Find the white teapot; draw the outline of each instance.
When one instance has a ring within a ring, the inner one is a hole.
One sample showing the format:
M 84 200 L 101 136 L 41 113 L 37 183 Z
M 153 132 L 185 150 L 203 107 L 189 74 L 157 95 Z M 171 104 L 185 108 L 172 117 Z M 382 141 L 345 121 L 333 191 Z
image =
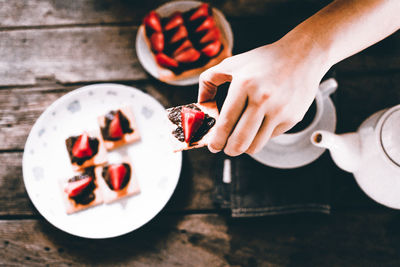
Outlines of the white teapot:
M 344 170 L 352 173 L 360 187 L 364 190 L 366 194 L 379 203 L 392 208 L 400 209 L 400 104 L 391 108 L 379 111 L 374 114 L 362 123 L 357 132 L 337 135 L 327 131 L 315 131 L 311 136 L 311 142 L 318 147 L 328 148 L 335 163 Z

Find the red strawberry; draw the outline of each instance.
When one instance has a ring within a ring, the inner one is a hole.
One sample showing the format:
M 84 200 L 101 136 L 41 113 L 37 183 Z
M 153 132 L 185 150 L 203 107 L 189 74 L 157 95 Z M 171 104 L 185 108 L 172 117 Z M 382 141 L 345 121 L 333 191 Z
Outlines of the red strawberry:
M 183 24 L 184 22 L 181 12 L 175 12 L 171 17 L 167 23 L 164 28 L 166 31 L 170 30 Z
M 144 19 L 143 22 L 146 26 L 152 29 L 157 32 L 161 32 L 162 30 L 160 19 L 159 15 L 155 11 L 151 11 Z
M 74 197 L 78 195 L 91 183 L 92 179 L 92 177 L 88 177 L 75 181 L 71 182 L 68 182 L 64 189 L 64 192 L 67 193 L 68 197 Z
M 190 16 L 189 20 L 192 21 L 193 21 L 202 17 L 205 17 L 209 15 L 210 13 L 210 6 L 208 4 L 204 3 L 200 5 L 194 13 Z
M 191 63 L 197 61 L 200 57 L 201 55 L 199 51 L 193 48 L 189 48 L 179 53 L 175 58 L 178 62 L 183 63 Z
M 171 44 L 179 41 L 183 39 L 188 37 L 188 33 L 186 27 L 183 25 L 182 25 L 178 27 L 178 29 L 173 35 L 170 40 L 170 42 Z
M 193 47 L 193 46 L 190 40 L 188 39 L 187 39 L 174 51 L 173 55 L 174 57 L 180 53 L 188 48 Z
M 122 138 L 124 133 L 123 132 L 121 125 L 119 112 L 117 112 L 114 117 L 112 121 L 110 122 L 109 127 L 108 135 L 112 138 L 114 139 L 118 139 Z
M 189 143 L 195 133 L 200 127 L 202 124 L 204 120 L 205 115 L 204 112 L 184 107 L 183 106 L 181 113 L 181 119 L 186 143 Z
M 210 16 L 208 17 L 196 28 L 195 32 L 199 32 L 211 29 L 212 28 L 215 26 L 215 22 L 213 18 L 213 17 Z
M 164 47 L 164 37 L 163 33 L 159 32 L 156 32 L 152 34 L 150 38 L 151 46 L 154 51 L 159 52 L 163 51 Z
M 127 171 L 124 165 L 122 164 L 114 164 L 109 166 L 108 170 L 110 177 L 110 181 L 112 186 L 114 190 L 120 190 L 125 178 Z
M 203 43 L 207 43 L 211 41 L 219 40 L 220 38 L 220 32 L 218 28 L 216 27 L 214 27 L 214 28 L 210 30 L 200 39 L 200 43 L 205 44 Z
M 72 153 L 74 157 L 79 158 L 89 157 L 92 156 L 92 152 L 93 153 L 89 143 L 89 137 L 88 133 L 84 132 L 83 134 L 79 136 L 77 140 L 75 142 L 72 149 Z
M 158 53 L 156 56 L 156 60 L 159 65 L 163 67 L 170 68 L 174 68 L 178 67 L 178 62 L 174 59 L 170 57 L 169 57 L 163 53 Z
M 203 54 L 209 57 L 213 57 L 213 56 L 217 55 L 221 48 L 221 42 L 218 40 L 217 40 L 213 42 L 204 47 L 201 51 Z

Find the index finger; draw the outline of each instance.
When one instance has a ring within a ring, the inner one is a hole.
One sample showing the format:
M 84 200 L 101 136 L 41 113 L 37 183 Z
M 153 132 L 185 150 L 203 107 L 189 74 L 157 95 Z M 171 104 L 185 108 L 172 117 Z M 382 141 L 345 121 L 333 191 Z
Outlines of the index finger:
M 222 65 L 220 64 L 205 71 L 200 75 L 199 80 L 199 84 L 198 101 L 199 103 L 207 101 L 212 99 L 215 97 L 218 86 L 226 82 L 232 82 L 232 75 L 228 74 L 224 69 Z

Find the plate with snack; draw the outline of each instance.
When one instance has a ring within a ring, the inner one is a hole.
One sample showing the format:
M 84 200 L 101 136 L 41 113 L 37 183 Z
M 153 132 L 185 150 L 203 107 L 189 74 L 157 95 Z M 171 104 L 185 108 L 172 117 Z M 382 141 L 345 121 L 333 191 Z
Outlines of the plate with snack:
M 142 25 L 139 28 L 136 39 L 136 49 L 139 60 L 146 71 L 156 78 L 169 84 L 182 86 L 191 85 L 198 83 L 198 79 L 201 72 L 217 64 L 226 58 L 232 55 L 233 41 L 233 35 L 230 25 L 220 11 L 206 3 L 195 1 L 173 1 L 165 4 L 156 9 L 151 11 L 144 17 Z
M 178 182 L 181 168 L 182 153 L 176 153 L 171 145 L 169 123 L 165 108 L 154 98 L 133 87 L 115 84 L 94 84 L 77 89 L 61 97 L 46 109 L 33 126 L 26 142 L 23 159 L 23 174 L 26 190 L 32 202 L 39 212 L 54 226 L 73 235 L 89 238 L 110 238 L 130 232 L 144 225 L 160 212 L 172 195 Z

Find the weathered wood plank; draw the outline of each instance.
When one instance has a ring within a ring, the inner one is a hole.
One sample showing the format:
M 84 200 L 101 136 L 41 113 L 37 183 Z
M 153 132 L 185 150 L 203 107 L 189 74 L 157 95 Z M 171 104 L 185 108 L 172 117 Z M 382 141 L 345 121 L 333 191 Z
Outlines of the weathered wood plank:
M 55 25 L 78 24 L 130 23 L 136 23 L 141 21 L 144 16 L 148 11 L 157 7 L 168 1 L 165 0 L 141 1 L 135 1 L 117 0 L 113 1 L 107 0 L 80 0 L 71 2 L 59 0 L 34 0 L 12 1 L 0 0 L 0 16 L 2 19 L 0 22 L 0 27 L 25 27 Z M 280 14 L 303 15 L 310 15 L 317 10 L 331 1 L 329 0 L 309 0 L 300 2 L 295 0 L 249 0 L 245 1 L 206 1 L 219 8 L 229 17 L 266 16 L 276 15 L 278 8 Z
M 35 84 L 36 80 L 44 77 L 52 78 L 61 83 L 73 83 L 89 81 L 118 80 L 137 80 L 147 78 L 137 59 L 134 45 L 137 27 L 133 26 L 115 27 L 66 28 L 60 29 L 6 31 L 0 32 L 0 85 L 4 86 L 11 85 L 25 85 Z
M 36 214 L 33 207 L 28 198 L 28 196 L 25 190 L 23 181 L 22 176 L 22 153 L 1 153 L 0 156 L 1 167 L 0 176 L 0 215 L 29 215 Z
M 203 149 L 184 154 L 184 163 L 177 189 L 166 208 L 167 212 L 177 212 L 185 210 L 209 210 L 214 208 L 211 196 L 213 189 L 213 168 L 204 168 L 204 166 L 212 166 L 215 159 L 214 155 Z M 22 152 L 14 152 L 12 153 L 0 153 L 0 160 L 2 168 L 0 168 L 0 216 L 6 216 L 10 215 L 17 216 L 35 215 L 37 213 L 30 201 L 24 186 L 22 172 Z
M 11 221 L 0 221 L 0 265 L 17 265 L 42 266 L 46 264 L 61 266 L 75 265 L 118 266 L 266 266 L 398 266 L 400 262 L 400 237 L 398 229 L 399 215 L 394 212 L 382 211 L 380 212 L 362 212 L 340 213 L 327 217 L 305 215 L 301 216 L 270 217 L 254 220 L 238 220 L 232 221 L 217 215 L 159 216 L 147 225 L 135 232 L 121 237 L 107 240 L 90 240 L 73 237 L 55 229 L 46 222 L 33 220 Z

